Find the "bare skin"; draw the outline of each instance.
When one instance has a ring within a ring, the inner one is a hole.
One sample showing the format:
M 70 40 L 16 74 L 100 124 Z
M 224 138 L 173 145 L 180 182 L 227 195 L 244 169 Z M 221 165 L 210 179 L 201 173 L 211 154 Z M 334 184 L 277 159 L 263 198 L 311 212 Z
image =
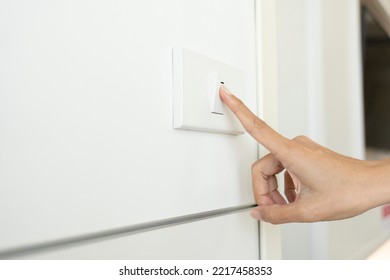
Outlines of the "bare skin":
M 370 209 L 390 202 L 390 160 L 374 161 L 367 161 L 359 160 L 339 154 L 320 145 L 305 136 L 299 136 L 291 140 L 284 137 L 274 130 L 250 111 L 241 100 L 234 96 L 226 87 L 222 86 L 220 90 L 220 98 L 238 118 L 248 133 L 271 152 L 252 165 L 252 181 L 255 200 L 258 206 L 252 210 L 251 215 L 256 219 L 276 224 L 295 222 L 310 222 L 336 220 L 348 218 L 358 215 Z M 279 193 L 276 175 L 284 170 L 285 189 L 284 193 L 287 200 Z

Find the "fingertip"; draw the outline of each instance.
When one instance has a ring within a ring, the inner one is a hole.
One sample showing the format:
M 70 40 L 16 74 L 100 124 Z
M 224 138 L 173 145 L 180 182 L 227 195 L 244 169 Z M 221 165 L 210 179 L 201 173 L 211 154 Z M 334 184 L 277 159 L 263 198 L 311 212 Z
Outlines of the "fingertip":
M 220 97 L 225 104 L 233 95 L 233 94 L 226 86 L 222 85 L 221 85 L 219 89 L 219 93 Z
M 220 91 L 221 91 L 225 94 L 229 96 L 232 96 L 233 94 L 225 85 L 221 85 L 220 87 Z

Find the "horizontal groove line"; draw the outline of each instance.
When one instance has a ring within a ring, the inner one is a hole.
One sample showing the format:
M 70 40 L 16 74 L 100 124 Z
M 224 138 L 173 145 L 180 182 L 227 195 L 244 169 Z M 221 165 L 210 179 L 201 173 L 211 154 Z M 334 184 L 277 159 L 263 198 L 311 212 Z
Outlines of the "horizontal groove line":
M 75 237 L 72 237 L 59 240 L 46 242 L 41 243 L 8 250 L 1 252 L 0 250 L 0 259 L 8 259 L 30 254 L 68 247 L 78 245 L 100 241 L 107 239 L 111 239 L 115 237 L 126 236 L 154 230 L 158 229 L 165 228 L 211 218 L 239 212 L 247 210 L 256 206 L 256 205 L 251 204 L 249 205 L 245 205 L 225 208 L 186 215 L 170 218 L 138 224 L 130 226 L 88 234 Z

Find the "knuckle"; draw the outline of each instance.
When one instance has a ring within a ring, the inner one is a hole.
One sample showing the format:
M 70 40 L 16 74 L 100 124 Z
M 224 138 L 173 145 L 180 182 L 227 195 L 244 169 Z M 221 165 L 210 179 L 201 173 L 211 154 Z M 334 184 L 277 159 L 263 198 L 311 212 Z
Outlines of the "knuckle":
M 252 172 L 256 172 L 262 169 L 263 166 L 265 161 L 272 155 L 270 153 L 268 154 L 256 161 L 251 165 L 251 168 Z
M 277 225 L 281 223 L 275 218 L 275 215 L 271 214 L 270 215 L 269 220 L 268 222 L 274 225 Z
M 257 169 L 257 162 L 256 162 L 252 164 L 251 169 L 252 173 L 255 173 Z
M 270 223 L 274 225 L 280 224 L 280 220 L 278 216 L 275 211 L 273 211 L 270 207 L 267 211 L 263 211 L 261 214 L 261 217 L 262 215 L 264 221 Z
M 253 121 L 251 127 L 249 127 L 248 133 L 251 135 L 253 135 L 260 132 L 265 126 L 266 128 L 266 123 L 255 116 L 254 115 Z
M 295 137 L 294 136 L 293 141 L 300 142 L 306 141 L 310 141 L 310 140 L 307 136 L 303 135 L 300 135 Z
M 244 104 L 242 100 L 237 98 L 237 100 L 232 109 L 233 113 L 236 114 L 237 114 L 238 111 L 240 111 Z
M 252 174 L 256 174 L 260 171 L 258 170 L 261 170 L 261 159 L 257 161 L 252 164 L 251 169 Z
M 271 211 L 269 219 L 269 223 L 274 224 L 272 225 L 276 225 L 281 224 L 281 222 L 279 218 L 279 216 L 278 218 L 275 214 L 274 215 Z

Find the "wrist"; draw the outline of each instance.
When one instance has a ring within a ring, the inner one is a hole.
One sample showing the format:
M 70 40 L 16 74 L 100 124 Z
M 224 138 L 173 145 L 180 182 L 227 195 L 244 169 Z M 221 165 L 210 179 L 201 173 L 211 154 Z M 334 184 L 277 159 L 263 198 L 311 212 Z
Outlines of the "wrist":
M 390 159 L 383 160 L 375 161 L 369 163 L 365 177 L 365 186 L 369 192 L 372 197 L 372 201 L 373 203 L 372 207 L 376 207 L 382 205 L 390 203 Z M 370 197 L 366 198 L 370 200 Z

